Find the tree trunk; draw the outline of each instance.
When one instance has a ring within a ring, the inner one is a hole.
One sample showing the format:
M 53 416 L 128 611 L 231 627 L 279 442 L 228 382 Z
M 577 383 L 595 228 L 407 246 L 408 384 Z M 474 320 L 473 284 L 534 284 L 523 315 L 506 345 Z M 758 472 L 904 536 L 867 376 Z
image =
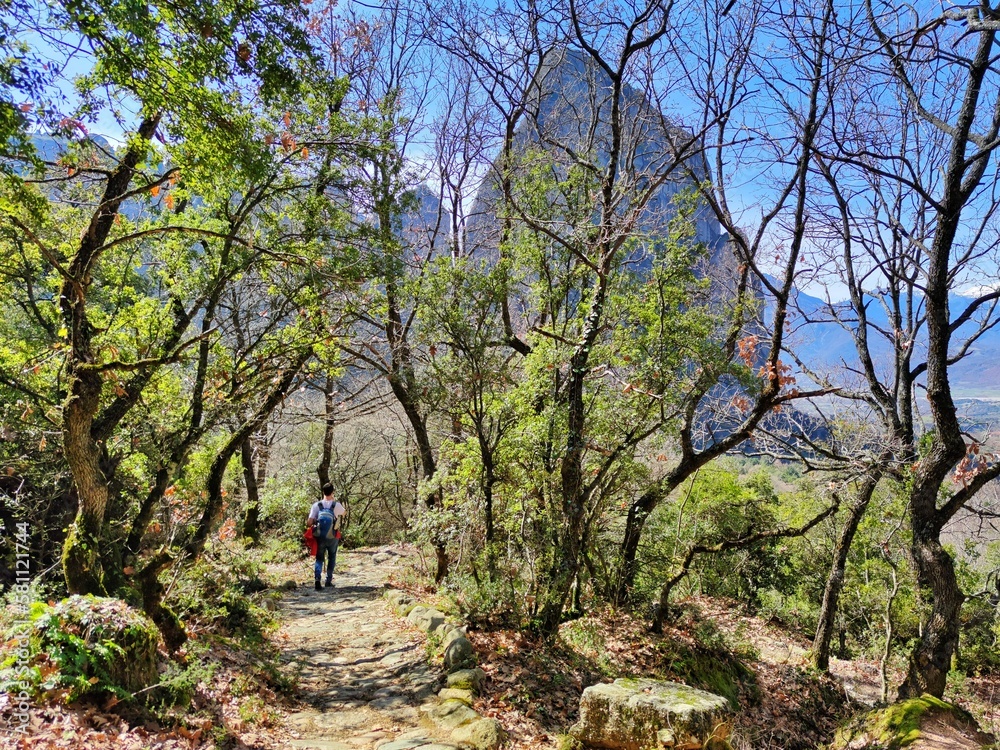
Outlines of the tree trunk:
M 549 638 L 556 636 L 571 588 L 579 573 L 584 541 L 587 496 L 583 479 L 583 455 L 585 447 L 586 411 L 584 396 L 586 379 L 590 371 L 590 352 L 602 324 L 608 273 L 614 257 L 614 251 L 606 247 L 601 253 L 599 280 L 594 290 L 593 302 L 585 322 L 582 337 L 569 361 L 570 371 L 567 387 L 567 434 L 566 451 L 561 462 L 561 498 L 563 531 L 548 574 L 548 585 L 539 623 L 540 633 Z
M 855 501 L 850 508 L 834 552 L 834 557 L 825 588 L 819 616 L 819 620 L 813 644 L 813 663 L 818 670 L 825 671 L 829 669 L 830 648 L 835 628 L 835 623 L 839 605 L 839 598 L 843 588 L 847 561 L 854 537 L 869 505 L 876 486 L 881 477 L 881 472 L 876 472 L 865 477 L 860 487 Z
M 182 623 L 175 613 L 162 603 L 164 588 L 159 579 L 160 572 L 171 565 L 174 559 L 168 553 L 160 553 L 144 566 L 137 576 L 143 603 L 143 609 L 157 627 L 169 652 L 176 652 L 186 641 L 188 637 Z
M 646 521 L 662 498 L 662 493 L 658 485 L 648 489 L 630 506 L 626 521 L 625 530 L 620 549 L 620 560 L 613 598 L 614 604 L 621 606 L 629 600 L 637 571 L 636 566 L 636 558 L 643 529 Z
M 394 394 L 402 407 L 414 432 L 414 438 L 417 445 L 419 462 L 422 478 L 426 481 L 433 477 L 436 470 L 436 463 L 425 419 L 420 412 L 419 407 L 412 395 L 413 383 L 403 383 L 399 376 L 390 376 L 389 381 Z M 450 564 L 446 547 L 440 543 L 435 543 L 436 566 L 435 582 L 439 583 L 447 577 Z M 434 508 L 438 503 L 437 494 L 432 493 L 427 496 L 426 504 L 428 508 Z
M 482 418 L 475 421 L 476 434 L 479 446 L 483 473 L 482 485 L 484 501 L 485 542 L 489 547 L 495 540 L 495 527 L 493 509 L 493 491 L 498 480 L 494 458 L 493 446 L 485 433 Z
M 192 561 L 197 558 L 203 550 L 212 529 L 218 520 L 223 508 L 222 484 L 230 461 L 246 440 L 264 424 L 268 418 L 283 401 L 295 379 L 313 353 L 308 349 L 300 353 L 297 359 L 288 365 L 278 381 L 262 401 L 256 412 L 231 435 L 211 464 L 208 478 L 206 482 L 207 501 L 200 520 L 193 535 L 185 546 L 185 550 Z
M 899 700 L 921 696 L 924 692 L 940 698 L 945 691 L 947 676 L 958 647 L 960 628 L 960 611 L 965 598 L 959 586 L 952 558 L 941 545 L 936 527 L 914 527 L 912 553 L 920 586 L 930 593 L 932 604 L 930 615 L 924 626 L 921 639 L 910 655 L 906 677 L 898 692 Z
M 93 435 L 94 420 L 100 406 L 103 377 L 97 366 L 99 353 L 94 351 L 92 337 L 94 331 L 87 315 L 87 295 L 93 279 L 93 273 L 137 165 L 145 153 L 145 145 L 154 133 L 160 118 L 156 115 L 143 120 L 137 132 L 137 144 L 132 146 L 109 177 L 98 209 L 80 240 L 79 246 L 68 268 L 59 296 L 60 312 L 69 337 L 68 355 L 66 365 L 68 395 L 63 406 L 62 427 L 64 452 L 79 496 L 78 513 L 64 544 L 62 560 L 68 590 L 74 594 L 106 594 L 100 552 L 109 492 L 107 480 L 101 468 L 102 448 Z
M 330 481 L 329 471 L 332 459 L 332 450 L 335 424 L 333 395 L 335 382 L 333 377 L 328 374 L 324 385 L 324 432 L 322 444 L 322 453 L 320 462 L 317 468 L 317 472 L 321 487 Z
M 260 511 L 259 490 L 253 456 L 253 439 L 249 437 L 241 444 L 241 460 L 247 496 L 247 502 L 244 514 L 242 533 L 244 537 L 250 539 L 253 545 L 259 544 L 259 521 Z

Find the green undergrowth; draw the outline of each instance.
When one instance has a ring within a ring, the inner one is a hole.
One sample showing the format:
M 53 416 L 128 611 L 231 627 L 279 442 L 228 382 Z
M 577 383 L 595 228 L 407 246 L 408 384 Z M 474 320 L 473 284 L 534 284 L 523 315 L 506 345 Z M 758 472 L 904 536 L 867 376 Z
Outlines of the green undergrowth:
M 734 709 L 739 709 L 742 699 L 755 700 L 759 695 L 754 672 L 742 662 L 738 656 L 722 648 L 710 646 L 697 642 L 692 645 L 678 641 L 664 640 L 657 645 L 663 657 L 665 675 L 683 683 L 726 698 Z
M 157 646 L 159 638 L 156 628 L 145 616 L 120 600 L 90 596 L 73 596 L 56 603 L 32 602 L 27 618 L 7 632 L 5 640 L 11 646 L 0 664 L 0 686 L 7 691 L 27 692 L 37 699 L 71 702 L 87 697 L 103 698 L 110 695 L 119 700 L 126 700 L 155 683 L 157 676 Z
M 271 637 L 279 624 L 273 609 L 277 600 L 274 582 L 268 580 L 264 563 L 268 556 L 267 549 L 252 549 L 235 542 L 212 548 L 194 565 L 184 571 L 170 591 L 167 601 L 186 623 L 190 638 L 181 654 L 166 662 L 156 695 L 155 713 L 162 719 L 189 720 L 192 715 L 212 713 L 213 693 L 228 694 L 237 699 L 242 721 L 269 725 L 272 712 L 267 703 L 261 704 L 260 697 L 265 696 L 270 702 L 294 692 L 295 680 L 279 670 L 280 651 Z
M 685 612 L 663 636 L 654 636 L 646 632 L 644 623 L 630 618 L 626 619 L 603 612 L 578 619 L 562 627 L 560 637 L 571 649 L 588 659 L 604 678 L 633 677 L 650 677 L 679 682 L 725 697 L 735 710 L 744 702 L 757 700 L 759 690 L 754 672 L 744 663 L 749 654 L 737 644 L 732 643 L 710 621 L 698 619 L 694 613 Z M 624 658 L 631 652 L 643 655 L 639 659 Z M 623 644 L 621 648 L 615 646 L 620 638 Z
M 121 599 L 73 596 L 58 602 L 32 601 L 35 591 L 18 599 L 21 609 L 7 602 L 0 626 L 0 688 L 40 705 L 90 706 L 88 710 L 113 711 L 132 724 L 151 723 L 213 740 L 217 747 L 237 747 L 238 738 L 230 733 L 222 719 L 225 707 L 235 707 L 243 726 L 273 726 L 281 718 L 277 706 L 295 696 L 296 681 L 280 669 L 280 650 L 271 636 L 279 624 L 274 611 L 278 594 L 264 574 L 263 553 L 235 543 L 210 549 L 198 563 L 162 576 L 168 589 L 163 602 L 181 616 L 189 638 L 179 652 L 168 656 L 161 648 L 158 630 L 138 608 Z
M 227 546 L 220 545 L 209 550 L 192 566 L 184 570 L 169 591 L 166 602 L 193 630 L 227 636 L 247 644 L 263 641 L 275 625 L 273 614 L 263 605 L 270 596 L 270 588 L 263 559 L 267 554 L 263 551 L 244 547 L 235 543 Z

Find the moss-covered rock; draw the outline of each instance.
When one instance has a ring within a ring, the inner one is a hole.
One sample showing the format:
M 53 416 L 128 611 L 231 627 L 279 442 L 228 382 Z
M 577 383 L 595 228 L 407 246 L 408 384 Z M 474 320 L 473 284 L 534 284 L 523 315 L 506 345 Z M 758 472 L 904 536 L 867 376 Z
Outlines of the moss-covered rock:
M 451 739 L 461 745 L 478 750 L 495 750 L 501 746 L 505 738 L 505 733 L 499 722 L 494 719 L 485 718 L 459 727 L 452 732 Z
M 433 632 L 439 627 L 445 623 L 445 618 L 444 614 L 433 608 L 422 606 L 416 606 L 406 616 L 407 620 L 423 631 L 429 633 Z
M 427 715 L 432 721 L 442 727 L 449 729 L 454 729 L 482 719 L 475 711 L 463 702 L 455 699 L 449 699 L 433 705 L 427 709 Z
M 979 747 L 990 747 L 995 739 L 980 732 L 974 718 L 964 710 L 925 693 L 920 697 L 901 701 L 884 708 L 869 712 L 838 732 L 828 750 L 895 750 L 912 745 L 923 738 L 929 725 L 952 727 L 960 729 L 968 736 L 978 736 Z
M 485 672 L 477 667 L 473 669 L 466 669 L 458 670 L 447 675 L 446 682 L 447 687 L 462 690 L 469 690 L 474 693 L 478 694 L 486 677 Z
M 414 610 L 421 605 L 417 603 L 406 593 L 397 589 L 387 589 L 383 595 L 395 612 L 402 617 L 406 617 Z
M 39 684 L 40 689 L 67 689 L 70 701 L 86 693 L 114 693 L 120 697 L 143 689 L 157 682 L 157 648 L 159 637 L 156 627 L 146 616 L 120 600 L 87 596 L 72 596 L 52 606 L 38 604 L 32 611 L 33 629 L 31 644 L 33 652 L 46 655 L 58 669 L 49 679 L 50 684 Z
M 427 607 L 422 604 L 418 605 L 409 609 L 405 616 L 408 621 L 426 633 L 432 633 L 445 623 L 444 613 L 440 612 L 432 607 Z
M 579 722 L 570 729 L 570 733 L 585 745 L 622 750 L 638 750 L 661 746 L 660 731 L 666 729 L 672 732 L 675 745 L 692 744 L 699 746 L 715 735 L 729 713 L 730 705 L 727 699 L 683 684 L 647 679 L 622 678 L 611 684 L 598 684 L 586 688 L 581 699 Z
M 444 664 L 446 669 L 449 673 L 455 671 L 467 668 L 475 665 L 476 659 L 474 650 L 470 641 L 464 635 L 450 641 L 444 650 Z
M 472 690 L 452 688 L 444 688 L 438 692 L 438 697 L 444 700 L 455 699 L 463 702 L 471 707 L 474 696 Z

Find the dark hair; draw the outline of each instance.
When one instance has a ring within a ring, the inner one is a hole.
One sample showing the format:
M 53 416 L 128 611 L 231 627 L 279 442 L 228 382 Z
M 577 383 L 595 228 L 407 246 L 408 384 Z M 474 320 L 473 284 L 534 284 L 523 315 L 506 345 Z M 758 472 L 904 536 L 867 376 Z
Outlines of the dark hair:
M 334 487 L 331 483 L 327 482 L 322 487 L 322 491 L 324 496 L 331 496 L 334 492 Z

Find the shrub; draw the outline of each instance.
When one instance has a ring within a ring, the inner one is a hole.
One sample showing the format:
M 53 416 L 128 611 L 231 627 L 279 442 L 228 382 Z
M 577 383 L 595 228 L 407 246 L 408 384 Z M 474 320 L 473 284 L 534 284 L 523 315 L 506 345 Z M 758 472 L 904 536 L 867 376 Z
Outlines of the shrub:
M 52 606 L 39 602 L 33 604 L 30 612 L 31 632 L 28 642 L 28 674 L 13 674 L 20 656 L 10 656 L 3 663 L 3 682 L 7 684 L 17 678 L 24 680 L 39 694 L 65 698 L 68 703 L 87 695 L 113 694 L 119 698 L 127 698 L 156 682 L 158 633 L 152 621 L 120 600 L 85 596 L 72 596 Z
M 258 553 L 232 541 L 227 545 L 220 544 L 209 548 L 195 564 L 185 570 L 168 595 L 167 603 L 184 621 L 193 623 L 203 629 L 252 642 L 258 641 L 275 625 L 271 613 L 256 604 L 250 595 L 268 589 L 268 584 L 263 580 L 264 570 Z
M 962 625 L 960 646 L 958 653 L 958 667 L 969 674 L 982 673 L 1000 673 L 1000 616 L 996 605 L 978 598 L 968 600 L 962 609 Z
M 212 661 L 211 646 L 205 641 L 192 641 L 187 644 L 187 659 L 183 661 L 173 660 L 166 661 L 151 703 L 153 708 L 157 710 L 161 719 L 169 719 L 169 709 L 187 709 L 196 695 L 199 685 L 206 685 L 210 683 L 218 668 L 218 663 Z
M 531 615 L 524 593 L 529 583 L 519 579 L 515 570 L 499 567 L 491 580 L 485 568 L 479 569 L 478 578 L 463 572 L 450 574 L 447 584 L 447 592 L 454 601 L 462 620 L 477 627 L 493 628 L 498 627 L 522 627 Z
M 726 539 L 739 538 L 759 530 L 779 527 L 779 500 L 767 475 L 758 472 L 745 478 L 724 466 L 711 466 L 704 469 L 673 498 L 656 509 L 646 526 L 636 582 L 635 594 L 637 601 L 657 597 L 663 581 L 675 573 L 688 548 L 697 543 L 714 544 Z M 786 589 L 791 578 L 787 546 L 782 540 L 771 539 L 750 547 L 697 557 L 692 565 L 687 586 L 709 595 L 730 597 L 744 602 L 754 608 L 761 607 L 763 594 L 770 589 Z

